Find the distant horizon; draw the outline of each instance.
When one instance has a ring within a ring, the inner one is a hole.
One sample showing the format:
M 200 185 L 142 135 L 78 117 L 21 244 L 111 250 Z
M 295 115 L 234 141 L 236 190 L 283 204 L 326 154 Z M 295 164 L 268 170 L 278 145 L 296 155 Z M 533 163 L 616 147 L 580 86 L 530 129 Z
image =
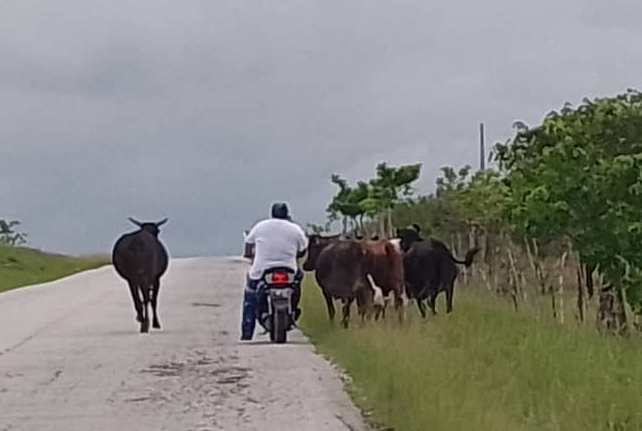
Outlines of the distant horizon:
M 75 254 L 62 253 L 54 250 L 49 250 L 32 247 L 27 244 L 17 246 L 19 247 L 37 251 L 49 255 L 67 257 L 106 257 L 111 259 L 111 251 L 106 253 L 94 252 Z M 170 259 L 206 258 L 233 258 L 238 257 L 242 258 L 242 252 L 239 252 L 237 255 L 233 254 L 207 255 L 195 255 L 189 254 L 173 255 L 168 248 L 168 252 Z
M 95 252 L 76 254 L 64 253 L 54 250 L 43 249 L 31 246 L 28 244 L 17 245 L 16 247 L 32 250 L 48 255 L 66 257 L 105 257 L 111 259 L 111 251 L 105 253 Z M 207 255 L 172 255 L 170 250 L 168 250 L 170 259 L 179 259 L 202 258 L 242 258 L 242 251 L 235 255 L 236 254 Z M 6 246 L 10 248 L 14 246 Z

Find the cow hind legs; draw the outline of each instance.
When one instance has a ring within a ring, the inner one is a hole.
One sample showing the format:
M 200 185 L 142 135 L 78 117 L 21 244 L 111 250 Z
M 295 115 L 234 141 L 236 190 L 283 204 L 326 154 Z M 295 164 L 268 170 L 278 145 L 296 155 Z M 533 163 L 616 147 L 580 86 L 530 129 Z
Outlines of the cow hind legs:
M 377 305 L 374 306 L 375 309 L 374 320 L 377 321 L 380 319 L 385 319 L 385 306 Z
M 397 292 L 394 292 L 394 305 L 398 315 L 399 322 L 402 323 L 406 320 L 406 300 L 405 295 Z
M 347 329 L 349 325 L 350 315 L 350 311 L 353 300 L 354 299 L 350 299 L 346 300 L 343 300 L 343 309 L 342 326 Z
M 356 298 L 358 315 L 359 315 L 362 325 L 370 318 L 369 303 L 367 298 L 362 294 L 358 294 Z
M 328 314 L 328 315 L 330 322 L 334 322 L 334 320 L 336 312 L 334 304 L 331 295 L 324 291 L 323 290 L 323 295 L 326 303 Z
M 142 304 L 143 307 L 142 320 L 140 324 L 140 333 L 148 333 L 150 324 L 149 314 L 150 294 L 150 290 L 148 286 L 142 285 L 140 290 L 142 291 L 142 295 L 143 299 Z
M 431 293 L 427 299 L 427 302 L 433 316 L 437 314 L 436 307 L 436 301 L 438 293 L 439 292 L 434 292 L 436 293 Z
M 452 279 L 450 283 L 446 289 L 446 313 L 452 313 L 453 309 L 453 293 L 455 290 L 455 279 Z
M 453 306 L 453 285 L 451 285 L 446 291 L 446 304 L 447 308 L 446 313 L 448 314 L 452 312 Z
M 140 297 L 138 293 L 138 286 L 129 281 L 130 291 L 134 305 L 134 307 L 136 314 L 136 321 L 140 323 L 143 321 L 142 309 L 142 305 Z
M 426 317 L 426 309 L 422 299 L 418 298 L 416 298 L 417 307 L 418 307 L 421 317 L 425 319 Z
M 160 280 L 156 280 L 153 285 L 153 288 L 151 296 L 151 302 L 153 314 L 153 322 L 152 326 L 156 329 L 160 329 L 161 327 L 158 317 L 157 310 L 157 302 L 160 286 Z
M 384 297 L 384 301 L 383 304 L 376 304 L 374 305 L 375 313 L 375 321 L 381 320 L 385 320 L 386 316 L 386 310 L 387 310 L 390 299 L 389 297 Z
M 389 304 L 394 302 L 394 308 L 397 312 L 399 316 L 399 321 L 402 322 L 406 319 L 405 312 L 406 303 L 405 296 L 396 292 L 389 292 L 388 296 L 384 297 L 383 304 L 375 304 L 375 321 L 378 321 L 380 318 L 385 321 L 386 315 L 386 311 L 388 308 Z

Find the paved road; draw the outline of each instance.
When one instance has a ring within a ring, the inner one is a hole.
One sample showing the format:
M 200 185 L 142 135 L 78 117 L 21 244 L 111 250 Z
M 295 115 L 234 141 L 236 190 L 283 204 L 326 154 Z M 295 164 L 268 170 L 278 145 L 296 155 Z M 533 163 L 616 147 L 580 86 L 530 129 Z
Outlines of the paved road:
M 344 392 L 338 375 L 326 362 L 313 353 L 313 349 L 299 332 L 291 333 L 292 344 L 281 346 L 267 344 L 264 335 L 250 345 L 238 342 L 241 287 L 246 264 L 231 258 L 174 259 L 161 287 L 159 311 L 163 330 L 140 336 L 126 285 L 109 266 L 55 282 L 0 294 L 0 431 L 35 430 L 85 431 L 190 430 L 364 430 L 358 413 Z

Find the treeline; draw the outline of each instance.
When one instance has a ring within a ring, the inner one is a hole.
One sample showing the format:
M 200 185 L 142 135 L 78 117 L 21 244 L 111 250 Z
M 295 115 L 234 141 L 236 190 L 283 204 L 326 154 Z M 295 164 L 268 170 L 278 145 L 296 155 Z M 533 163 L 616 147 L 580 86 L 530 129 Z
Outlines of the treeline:
M 642 94 L 631 90 L 611 98 L 585 99 L 578 107 L 567 104 L 560 110 L 549 113 L 540 125 L 532 127 L 516 122 L 514 136 L 504 143 L 496 144 L 489 159 L 495 162 L 496 168 L 475 172 L 468 166 L 459 169 L 443 168 L 434 194 L 413 198 L 411 185 L 418 178 L 420 165 L 393 168 L 383 164 L 378 167 L 376 178 L 351 187 L 337 175 L 331 179 L 340 189 L 328 208 L 330 219 L 344 219 L 344 230 L 354 229 L 368 235 L 374 221 L 381 232 L 390 235 L 393 227 L 417 223 L 427 232 L 448 242 L 458 254 L 476 245 L 483 251 L 474 273 L 464 274 L 465 282 L 471 278 L 492 291 L 510 298 L 517 310 L 533 296 L 547 297 L 554 318 L 563 323 L 567 321 L 565 300 L 573 299 L 576 321 L 584 322 L 593 303 L 599 327 L 623 334 L 632 326 L 627 318 L 627 309 L 637 318 L 642 308 Z M 395 178 L 390 172 L 411 172 L 416 175 L 398 175 L 408 181 L 381 181 L 382 177 Z M 380 184 L 387 184 L 389 192 L 385 201 L 379 198 Z M 350 202 L 359 202 L 354 206 L 343 206 Z
M 374 178 L 363 181 L 359 181 L 354 185 L 350 185 L 347 180 L 336 174 L 331 177 L 331 182 L 338 187 L 338 191 L 327 207 L 328 222 L 325 226 L 307 225 L 311 230 L 318 233 L 330 229 L 330 225 L 338 220 L 342 226 L 342 233 L 346 234 L 350 232 L 368 237 L 376 233 L 388 238 L 393 235 L 393 222 L 392 218 L 393 210 L 401 203 L 410 201 L 414 193 L 412 185 L 420 176 L 421 164 L 416 164 L 397 167 L 390 166 L 385 163 L 380 163 L 376 168 L 376 174 Z

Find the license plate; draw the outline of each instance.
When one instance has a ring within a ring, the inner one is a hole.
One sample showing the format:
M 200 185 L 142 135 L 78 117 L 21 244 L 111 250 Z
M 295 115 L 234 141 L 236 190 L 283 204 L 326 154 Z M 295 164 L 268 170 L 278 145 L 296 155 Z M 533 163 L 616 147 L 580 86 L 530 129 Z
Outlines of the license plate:
M 270 293 L 273 297 L 282 298 L 288 298 L 290 297 L 292 293 L 290 289 L 274 289 L 276 290 L 271 290 Z

